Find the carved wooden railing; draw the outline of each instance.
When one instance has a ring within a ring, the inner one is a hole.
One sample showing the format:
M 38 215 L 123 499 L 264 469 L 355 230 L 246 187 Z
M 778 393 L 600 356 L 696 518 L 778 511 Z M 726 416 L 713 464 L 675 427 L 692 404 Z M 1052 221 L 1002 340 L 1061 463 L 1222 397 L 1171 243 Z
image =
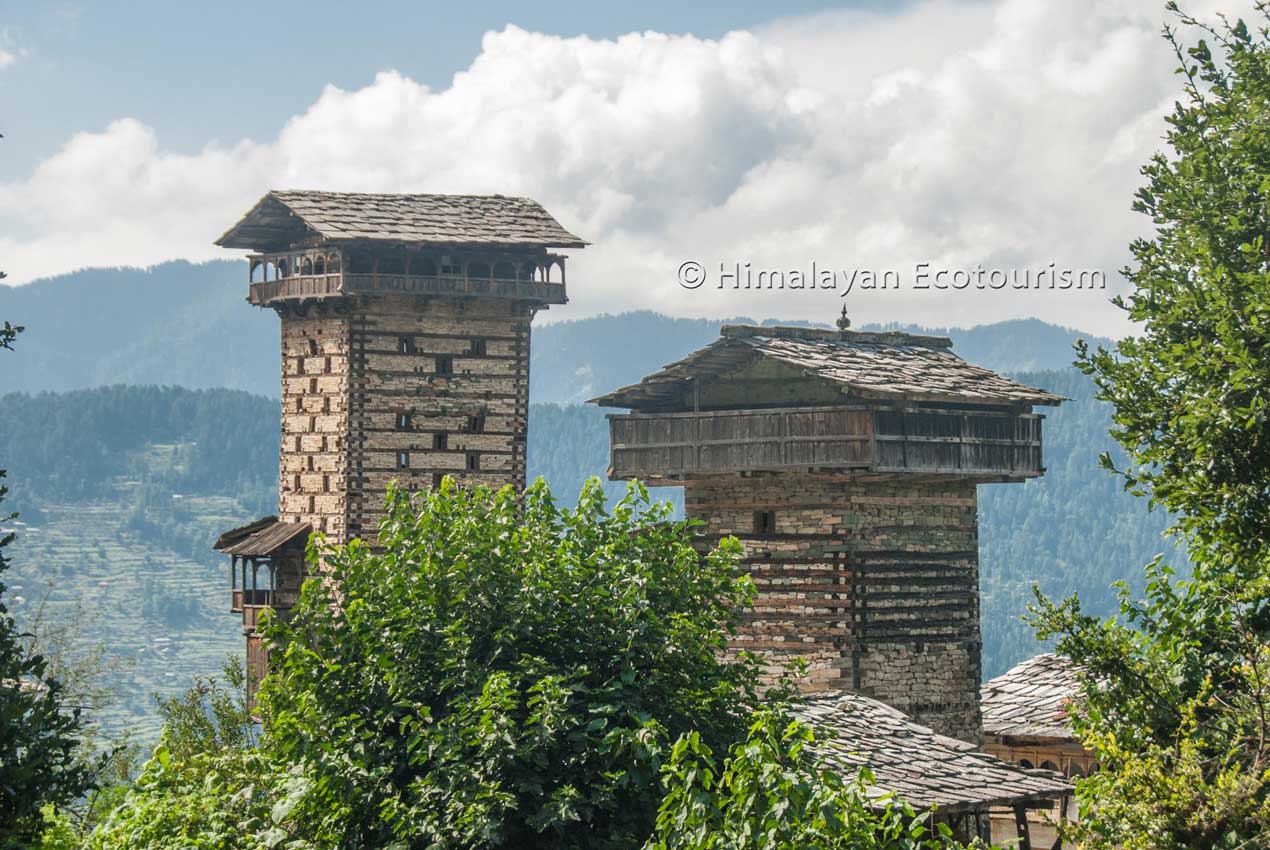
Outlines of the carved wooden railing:
M 1041 416 L 1029 413 L 922 408 L 878 408 L 855 406 L 609 415 L 611 448 L 609 476 L 616 479 L 679 480 L 692 476 L 766 470 L 819 469 L 966 475 L 988 479 L 1034 477 L 1043 473 L 1041 449 Z
M 461 276 L 436 276 L 428 277 L 409 275 L 344 273 L 319 275 L 295 275 L 277 280 L 251 283 L 248 301 L 254 305 L 266 306 L 275 301 L 330 298 L 353 294 L 387 294 L 398 293 L 422 295 L 464 297 L 495 297 L 551 304 L 567 303 L 565 285 L 561 283 L 494 278 L 474 279 Z

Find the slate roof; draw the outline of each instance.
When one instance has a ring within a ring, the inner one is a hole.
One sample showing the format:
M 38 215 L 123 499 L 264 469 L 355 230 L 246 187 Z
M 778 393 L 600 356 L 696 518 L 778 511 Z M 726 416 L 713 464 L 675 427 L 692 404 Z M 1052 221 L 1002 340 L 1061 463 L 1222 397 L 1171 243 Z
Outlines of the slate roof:
M 280 521 L 276 516 L 269 516 L 249 524 L 226 532 L 220 536 L 214 544 L 214 548 L 228 555 L 235 555 L 249 557 L 268 557 L 292 541 L 302 537 L 306 539 L 312 529 L 309 523 L 288 523 Z
M 847 397 L 1002 405 L 1022 404 L 1059 405 L 1063 398 L 1043 390 L 1027 386 L 965 361 L 951 352 L 951 339 L 894 332 L 878 333 L 797 328 L 724 325 L 720 339 L 634 384 L 590 401 L 604 407 L 661 408 L 689 390 L 693 380 L 721 377 L 746 365 L 761 356 L 801 369 L 806 374 L 839 385 Z
M 316 235 L 329 240 L 379 240 L 417 244 L 582 248 L 588 243 L 565 230 L 540 204 L 528 198 L 491 195 L 387 194 L 271 190 L 243 218 L 216 241 L 220 247 L 262 250 L 283 247 L 306 236 Z
M 1000 736 L 1038 737 L 1071 740 L 1073 735 L 1064 707 L 1078 692 L 1077 677 L 1069 659 L 1055 654 L 1045 653 L 1025 661 L 982 686 L 981 706 L 985 733 Z
M 870 793 L 879 796 L 889 793 L 903 799 L 919 811 L 933 806 L 945 812 L 983 811 L 991 807 L 1052 801 L 1072 792 L 1072 787 L 1054 772 L 1041 769 L 1024 769 L 979 751 L 971 744 L 938 734 L 914 722 L 897 709 L 861 695 L 843 692 L 814 695 L 795 709 L 794 714 L 818 730 L 814 749 L 828 767 L 853 774 L 866 765 L 875 776 Z

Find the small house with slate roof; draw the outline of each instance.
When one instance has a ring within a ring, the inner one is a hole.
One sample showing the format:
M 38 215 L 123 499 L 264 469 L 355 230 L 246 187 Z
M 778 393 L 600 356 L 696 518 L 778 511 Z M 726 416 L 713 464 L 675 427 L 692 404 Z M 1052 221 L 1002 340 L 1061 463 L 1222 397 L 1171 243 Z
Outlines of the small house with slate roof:
M 794 709 L 795 716 L 817 730 L 813 749 L 824 765 L 849 776 L 866 767 L 874 777 L 866 792 L 879 799 L 903 800 L 919 812 L 934 810 L 936 819 L 949 825 L 962 840 L 978 837 L 990 842 L 1014 842 L 1025 849 L 1034 846 L 1034 823 L 1027 813 L 1038 810 L 1062 809 L 1074 789 L 1053 771 L 1021 768 L 979 751 L 972 744 L 935 733 L 884 703 L 853 693 L 826 693 L 813 696 Z
M 537 311 L 566 303 L 565 257 L 555 250 L 585 247 L 534 200 L 518 197 L 273 191 L 263 197 L 216 242 L 222 247 L 247 250 L 248 302 L 274 311 L 280 318 L 282 400 L 278 514 L 224 533 L 215 546 L 231 558 L 231 609 L 242 614 L 251 685 L 264 673 L 267 657 L 255 627 L 263 609 L 287 609 L 294 602 L 304 575 L 304 549 L 311 532 L 322 532 L 335 545 L 376 534 L 389 481 L 408 489 L 433 486 L 446 474 L 463 483 L 524 486 L 531 320 Z
M 854 333 L 843 318 L 838 331 L 792 327 L 723 326 L 720 339 L 636 383 L 591 401 L 630 412 L 610 414 L 610 477 L 684 486 L 686 514 L 703 522 L 703 545 L 735 535 L 744 547 L 744 564 L 759 589 L 753 609 L 745 613 L 733 647 L 766 656 L 774 675 L 801 658 L 809 665 L 808 691 L 845 690 L 879 699 L 943 735 L 977 743 L 981 735 L 979 689 L 981 670 L 977 517 L 977 488 L 980 483 L 1021 481 L 1043 475 L 1040 406 L 1060 404 L 1062 398 L 966 362 L 952 352 L 950 339 L 894 332 Z
M 1068 715 L 1068 707 L 1078 692 L 1077 676 L 1068 658 L 1047 652 L 1029 659 L 983 684 L 981 701 L 986 751 L 1023 767 L 1037 767 L 1059 772 L 1072 779 L 1087 776 L 1097 768 L 1094 758 L 1075 737 Z

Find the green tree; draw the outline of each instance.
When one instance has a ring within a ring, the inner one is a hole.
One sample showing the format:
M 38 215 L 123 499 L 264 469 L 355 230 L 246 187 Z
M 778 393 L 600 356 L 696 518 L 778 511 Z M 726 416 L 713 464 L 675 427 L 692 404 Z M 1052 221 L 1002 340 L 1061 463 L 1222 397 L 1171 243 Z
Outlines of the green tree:
M 765 709 L 756 714 L 746 739 L 733 745 L 720 769 L 712 750 L 693 732 L 678 738 L 663 771 L 666 791 L 659 813 L 655 833 L 644 850 L 932 850 L 957 846 L 946 827 L 934 832 L 927 819 L 901 802 L 871 798 L 867 791 L 871 778 L 867 771 L 848 779 L 834 771 L 818 768 L 808 748 L 814 744 L 814 732 L 807 725 L 784 718 L 779 711 Z
M 267 749 L 259 749 L 247 705 L 242 661 L 231 657 L 224 665 L 223 679 L 200 677 L 180 696 L 159 699 L 159 712 L 163 725 L 160 743 L 133 782 L 115 785 L 108 799 L 100 801 L 90 820 L 91 833 L 84 838 L 68 824 L 61 824 L 60 844 L 50 844 L 45 850 L 80 847 L 86 850 L 165 850 L 176 847 L 204 850 L 262 850 L 278 846 L 287 833 L 275 826 L 274 801 L 285 794 L 288 786 Z
M 1080 784 L 1084 818 L 1069 834 L 1092 848 L 1270 848 L 1270 648 L 1270 431 L 1266 419 L 1270 394 L 1270 19 L 1270 10 L 1258 3 L 1259 27 L 1226 20 L 1210 28 L 1169 6 L 1193 41 L 1174 28 L 1164 30 L 1180 61 L 1186 96 L 1168 117 L 1170 154 L 1157 154 L 1143 169 L 1146 180 L 1134 208 L 1151 217 L 1156 233 L 1133 243 L 1132 294 L 1119 302 L 1140 330 L 1108 350 L 1079 350 L 1079 363 L 1115 408 L 1113 432 L 1129 461 L 1119 470 L 1127 487 L 1177 516 L 1176 531 L 1191 555 L 1192 575 L 1180 581 L 1160 558 L 1146 567 L 1145 597 L 1136 600 L 1122 587 L 1117 620 L 1104 621 L 1086 614 L 1075 597 L 1056 604 L 1039 595 L 1033 618 L 1041 638 L 1054 636 L 1081 671 L 1082 697 L 1072 718 L 1077 732 L 1099 757 L 1103 771 Z
M 68 704 L 63 684 L 49 672 L 49 660 L 31 649 L 31 636 L 19 630 L 4 601 L 3 573 L 9 569 L 10 561 L 5 551 L 15 538 L 14 532 L 1 532 L 0 537 L 0 847 L 24 847 L 36 840 L 45 828 L 44 808 L 70 804 L 93 786 L 94 767 L 79 758 L 83 723 L 78 707 Z M 0 348 L 10 349 L 22 328 L 5 323 L 0 330 Z M 7 487 L 0 483 L 0 503 L 6 495 Z M 16 518 L 16 514 L 8 514 L 7 521 Z
M 301 767 L 306 781 L 284 807 L 295 834 L 329 846 L 632 848 L 650 835 L 660 800 L 659 770 L 673 740 L 691 731 L 720 752 L 744 735 L 749 714 L 757 705 L 758 662 L 722 652 L 736 613 L 751 599 L 752 585 L 737 567 L 738 544 L 728 540 L 703 558 L 694 546 L 689 523 L 670 521 L 666 505 L 649 505 L 646 490 L 636 485 L 608 514 L 599 481 L 588 482 L 575 510 L 559 509 L 541 480 L 518 499 L 510 488 L 462 490 L 447 478 L 439 489 L 420 496 L 391 491 L 377 550 L 359 541 L 323 554 L 323 580 L 309 580 L 289 621 L 270 625 L 273 670 L 261 689 L 270 746 L 281 760 Z

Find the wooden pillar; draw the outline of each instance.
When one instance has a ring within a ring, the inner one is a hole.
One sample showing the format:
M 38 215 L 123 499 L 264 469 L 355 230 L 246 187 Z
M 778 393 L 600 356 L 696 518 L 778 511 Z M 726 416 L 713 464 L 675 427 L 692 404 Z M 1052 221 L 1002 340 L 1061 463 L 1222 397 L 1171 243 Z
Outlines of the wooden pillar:
M 991 813 L 989 809 L 975 813 L 975 822 L 979 837 L 985 845 L 991 845 L 992 841 Z
M 1030 829 L 1027 817 L 1027 809 L 1021 804 L 1016 804 L 1013 809 L 1018 840 L 1017 847 L 1021 850 L 1032 850 L 1030 835 Z
M 1062 834 L 1061 829 L 1066 823 L 1068 819 L 1069 804 L 1071 799 L 1070 795 L 1065 795 L 1060 799 L 1059 810 L 1059 815 L 1057 819 L 1057 833 L 1053 844 L 1050 850 L 1061 850 L 1062 846 Z

